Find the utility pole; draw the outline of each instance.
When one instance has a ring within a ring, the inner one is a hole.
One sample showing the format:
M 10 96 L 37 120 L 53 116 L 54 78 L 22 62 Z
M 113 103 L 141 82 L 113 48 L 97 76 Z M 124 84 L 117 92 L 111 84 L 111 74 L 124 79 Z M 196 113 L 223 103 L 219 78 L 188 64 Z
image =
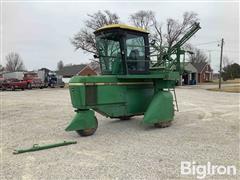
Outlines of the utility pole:
M 222 70 L 222 66 L 223 52 L 223 48 L 224 40 L 222 37 L 221 42 L 221 49 L 220 60 L 220 64 L 219 77 L 219 89 L 221 89 L 221 82 Z

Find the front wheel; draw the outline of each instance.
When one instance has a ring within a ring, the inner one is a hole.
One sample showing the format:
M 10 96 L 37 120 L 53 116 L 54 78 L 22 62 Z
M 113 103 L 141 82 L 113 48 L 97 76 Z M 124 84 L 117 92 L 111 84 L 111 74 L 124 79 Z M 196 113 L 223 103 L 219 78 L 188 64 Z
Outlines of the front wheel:
M 93 135 L 97 129 L 98 125 L 98 122 L 96 117 L 94 117 L 96 122 L 96 127 L 95 128 L 91 128 L 80 130 L 76 130 L 76 131 L 79 135 L 84 137 Z

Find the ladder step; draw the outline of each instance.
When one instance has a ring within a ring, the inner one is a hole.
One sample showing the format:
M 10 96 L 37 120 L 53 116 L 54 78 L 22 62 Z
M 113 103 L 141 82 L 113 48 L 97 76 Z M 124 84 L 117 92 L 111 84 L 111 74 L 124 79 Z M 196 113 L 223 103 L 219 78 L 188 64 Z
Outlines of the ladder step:
M 175 89 L 176 88 L 170 89 L 170 88 L 167 90 L 172 91 L 173 91 L 174 95 L 173 102 L 174 100 L 176 108 L 173 108 L 175 109 L 173 110 L 178 112 L 179 110 L 177 100 Z

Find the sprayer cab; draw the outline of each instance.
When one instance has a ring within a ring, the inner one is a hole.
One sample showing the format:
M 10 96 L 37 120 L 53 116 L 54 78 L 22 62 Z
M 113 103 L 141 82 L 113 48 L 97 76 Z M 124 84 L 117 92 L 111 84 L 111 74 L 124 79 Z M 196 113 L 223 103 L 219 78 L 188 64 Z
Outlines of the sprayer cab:
M 115 75 L 122 74 L 120 75 L 135 74 L 149 74 L 149 66 L 150 58 L 149 47 L 148 32 L 142 29 L 120 24 L 116 24 L 114 25 L 109 25 L 99 29 L 95 32 L 97 49 L 98 53 L 97 57 L 99 58 L 102 74 L 107 75 Z

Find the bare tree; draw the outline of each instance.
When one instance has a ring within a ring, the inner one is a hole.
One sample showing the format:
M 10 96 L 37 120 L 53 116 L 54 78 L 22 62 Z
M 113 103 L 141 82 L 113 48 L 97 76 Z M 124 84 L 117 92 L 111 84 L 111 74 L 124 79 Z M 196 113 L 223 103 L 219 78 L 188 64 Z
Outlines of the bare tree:
M 187 50 L 193 52 L 190 55 L 189 60 L 190 62 L 195 63 L 199 63 L 204 62 L 205 64 L 208 60 L 208 56 L 201 50 L 192 46 L 193 45 L 188 44 L 185 48 Z
M 165 23 L 162 23 L 156 19 L 155 14 L 154 12 L 150 11 L 142 11 L 142 10 L 130 15 L 130 22 L 134 25 L 138 27 L 144 28 L 150 31 L 150 39 L 154 39 L 157 44 L 157 46 L 161 48 L 164 45 L 171 47 L 181 38 L 181 36 L 185 34 L 190 27 L 194 22 L 198 21 L 197 14 L 194 12 L 186 12 L 183 14 L 182 21 L 176 20 L 171 18 L 167 19 L 166 24 L 166 30 L 167 31 L 163 32 L 163 24 Z
M 146 29 L 150 32 L 150 42 L 153 38 L 156 44 L 155 49 L 157 48 L 160 53 L 162 50 L 162 45 L 170 47 L 173 46 L 188 29 L 194 22 L 198 20 L 196 13 L 192 12 L 186 12 L 183 14 L 182 21 L 180 21 L 173 19 L 167 19 L 166 26 L 166 28 L 163 28 L 164 23 L 160 22 L 161 21 L 156 20 L 155 13 L 152 11 L 144 11 L 142 10 L 137 12 L 130 15 L 129 19 L 131 23 L 135 26 L 140 27 Z M 95 39 L 93 32 L 99 28 L 105 25 L 111 24 L 115 24 L 119 23 L 119 19 L 118 15 L 107 10 L 103 11 L 99 11 L 93 14 L 88 14 L 88 20 L 85 21 L 85 28 L 81 29 L 78 33 L 74 35 L 71 41 L 76 50 L 80 49 L 86 52 L 97 54 L 96 44 Z
M 61 59 L 57 64 L 57 69 L 60 70 L 64 67 L 63 61 Z
M 164 35 L 167 41 L 168 47 L 172 47 L 172 45 L 178 41 L 182 35 L 184 35 L 188 30 L 194 22 L 198 21 L 197 14 L 198 13 L 190 12 L 186 12 L 183 14 L 183 18 L 182 22 L 180 22 L 177 20 L 171 19 L 167 19 L 167 24 L 166 22 L 167 30 L 167 31 L 165 35 Z
M 4 67 L 0 64 L 0 72 L 4 71 Z
M 111 13 L 110 11 L 106 10 L 104 11 L 99 11 L 93 14 L 88 14 L 89 19 L 85 21 L 85 28 L 81 29 L 78 33 L 74 35 L 73 39 L 71 39 L 71 43 L 74 45 L 76 50 L 80 49 L 86 52 L 97 54 L 96 44 L 95 39 L 93 32 L 101 27 L 105 25 L 114 24 L 120 23 L 119 22 L 119 18 L 117 14 L 115 13 Z
M 19 54 L 14 52 L 9 53 L 6 57 L 6 68 L 5 66 L 6 71 L 12 72 L 17 71 L 21 71 L 25 69 L 24 66 L 23 62 Z
M 130 15 L 130 21 L 134 26 L 142 28 L 147 30 L 152 26 L 154 25 L 155 19 L 155 14 L 154 12 L 149 10 L 150 11 L 139 10 L 141 11 L 139 11 L 135 13 Z

